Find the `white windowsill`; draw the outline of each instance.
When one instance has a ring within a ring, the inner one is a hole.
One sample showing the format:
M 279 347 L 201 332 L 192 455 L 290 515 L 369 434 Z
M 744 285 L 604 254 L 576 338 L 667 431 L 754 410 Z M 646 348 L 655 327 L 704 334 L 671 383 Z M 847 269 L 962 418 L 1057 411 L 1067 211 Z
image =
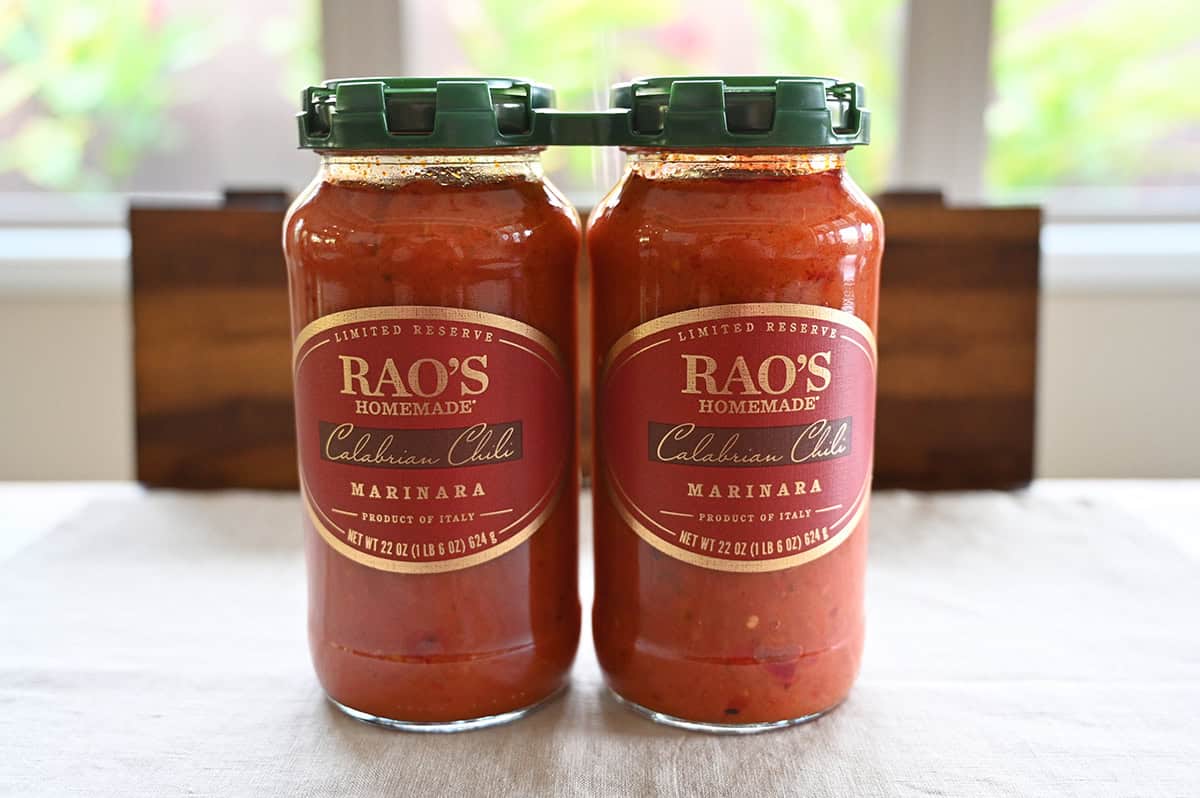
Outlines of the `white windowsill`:
M 122 227 L 0 227 L 0 297 L 124 297 L 130 289 L 130 239 L 128 231 Z
M 129 261 L 131 242 L 126 226 L 129 208 L 133 204 L 145 206 L 161 203 L 172 206 L 213 207 L 221 204 L 221 196 L 213 192 L 151 192 L 121 193 L 5 192 L 0 195 L 0 298 L 49 297 L 68 299 L 95 297 L 127 298 L 131 284 Z
M 1062 223 L 1050 222 L 1043 227 L 1041 237 L 1042 259 L 1042 289 L 1046 294 L 1129 293 L 1151 293 L 1200 290 L 1200 223 L 1177 223 L 1143 222 L 1115 224 L 1095 223 Z

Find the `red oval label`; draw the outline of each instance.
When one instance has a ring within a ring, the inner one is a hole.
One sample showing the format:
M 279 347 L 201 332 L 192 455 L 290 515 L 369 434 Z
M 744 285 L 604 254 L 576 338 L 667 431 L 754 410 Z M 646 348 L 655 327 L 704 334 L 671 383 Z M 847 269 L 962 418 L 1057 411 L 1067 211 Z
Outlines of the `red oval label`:
M 742 572 L 776 570 L 802 564 L 833 550 L 854 530 L 868 502 L 872 458 L 876 369 L 875 337 L 864 321 L 849 313 L 824 307 L 780 303 L 752 303 L 709 307 L 664 316 L 634 328 L 613 345 L 601 379 L 598 434 L 609 492 L 625 521 L 650 545 L 681 560 L 712 569 Z
M 300 480 L 309 517 L 322 538 L 338 552 L 364 565 L 393 572 L 426 573 L 459 569 L 482 563 L 514 549 L 537 531 L 553 509 L 567 469 L 572 431 L 572 397 L 561 355 L 550 338 L 522 322 L 483 312 L 439 307 L 397 306 L 356 309 L 324 316 L 303 328 L 294 345 L 294 373 Z

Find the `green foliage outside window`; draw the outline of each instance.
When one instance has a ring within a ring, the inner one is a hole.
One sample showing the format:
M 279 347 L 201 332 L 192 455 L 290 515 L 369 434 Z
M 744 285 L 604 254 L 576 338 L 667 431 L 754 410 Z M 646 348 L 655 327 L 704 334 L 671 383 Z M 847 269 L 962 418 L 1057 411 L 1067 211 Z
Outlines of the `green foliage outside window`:
M 217 56 L 243 32 L 237 15 L 211 13 L 202 2 L 180 10 L 154 0 L 0 0 L 0 173 L 16 173 L 32 186 L 60 190 L 109 190 L 122 188 L 147 154 L 185 150 L 190 132 L 173 123 L 171 112 L 181 104 L 202 98 L 206 86 L 192 74 L 189 83 L 181 78 Z M 251 32 L 259 47 L 282 60 L 283 72 L 278 91 L 290 100 L 318 73 L 316 0 L 296 3 L 295 13 L 271 18 L 261 29 Z
M 1200 182 L 1200 42 L 1200 4 L 1194 0 L 1156 0 L 1138 3 L 1127 0 L 1095 0 L 1086 3 L 1064 0 L 998 0 L 994 25 L 993 67 L 996 99 L 988 114 L 989 150 L 986 169 L 989 186 L 1000 197 L 1052 186 L 1099 186 Z
M 1141 4 L 1122 0 L 997 0 L 993 52 L 995 100 L 988 114 L 987 184 L 998 197 L 1028 194 L 1046 186 L 1200 183 L 1200 36 L 1200 4 L 1193 0 L 1161 0 Z M 0 173 L 16 173 L 32 185 L 58 190 L 121 189 L 147 154 L 186 149 L 189 132 L 172 123 L 172 110 L 183 101 L 179 78 L 221 54 L 241 25 L 237 14 L 209 14 L 201 2 L 180 12 L 154 0 L 0 0 Z M 472 70 L 534 76 L 556 84 L 563 108 L 586 109 L 604 101 L 608 82 L 640 75 L 722 71 L 703 42 L 723 35 L 721 21 L 694 13 L 695 6 L 673 0 L 476 0 L 471 13 L 452 18 L 453 30 Z M 899 40 L 903 28 L 904 0 L 751 0 L 726 12 L 746 15 L 752 31 L 746 62 L 759 72 L 826 74 L 856 79 L 867 85 L 876 142 L 852 155 L 852 169 L 864 187 L 877 191 L 885 182 L 897 135 Z M 283 62 L 279 91 L 289 99 L 318 73 L 317 0 L 300 0 L 294 13 L 274 19 L 246 37 Z M 573 184 L 591 182 L 592 154 L 576 150 L 551 154 L 549 165 L 567 169 Z
M 4 145 L 0 150 L 0 171 L 16 171 L 37 186 L 58 189 L 104 189 L 132 172 L 141 156 L 150 150 L 171 146 L 181 134 L 169 124 L 167 113 L 172 104 L 168 76 L 203 60 L 212 47 L 208 28 L 202 20 L 184 17 L 162 19 L 149 1 L 59 3 L 52 0 L 18 0 L 0 5 L 0 123 L 4 123 Z

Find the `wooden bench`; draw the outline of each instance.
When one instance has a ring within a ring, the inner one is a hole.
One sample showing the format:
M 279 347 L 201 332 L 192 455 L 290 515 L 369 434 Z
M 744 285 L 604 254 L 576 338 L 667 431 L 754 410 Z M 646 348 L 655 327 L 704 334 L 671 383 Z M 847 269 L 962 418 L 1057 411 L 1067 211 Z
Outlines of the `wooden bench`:
M 875 473 L 876 487 L 923 489 L 1009 488 L 1029 482 L 1033 473 L 1040 213 L 1034 209 L 947 209 L 935 195 L 882 196 L 887 235 L 880 314 L 880 364 Z M 138 479 L 147 485 L 183 488 L 296 488 L 290 370 L 290 339 L 285 269 L 280 248 L 285 196 L 269 193 L 231 195 L 220 208 L 134 207 L 131 214 Z M 590 451 L 588 424 L 583 425 L 583 453 Z M 591 391 L 585 380 L 581 393 L 586 409 Z M 580 285 L 589 284 L 585 261 Z

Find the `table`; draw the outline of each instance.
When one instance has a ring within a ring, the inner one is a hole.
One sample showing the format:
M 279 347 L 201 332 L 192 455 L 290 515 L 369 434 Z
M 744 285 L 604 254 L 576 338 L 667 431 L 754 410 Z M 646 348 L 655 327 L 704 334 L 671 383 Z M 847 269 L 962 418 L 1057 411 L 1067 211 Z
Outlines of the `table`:
M 952 494 L 877 493 L 874 501 L 869 590 L 869 634 L 863 674 L 850 699 L 838 711 L 808 726 L 745 738 L 713 737 L 657 727 L 619 707 L 604 693 L 586 628 L 569 694 L 536 715 L 508 727 L 446 736 L 408 735 L 379 730 L 345 718 L 325 703 L 309 667 L 305 637 L 299 505 L 295 495 L 243 492 L 188 494 L 121 486 L 0 486 L 0 620 L 0 796 L 140 795 L 734 795 L 885 796 L 902 795 L 1200 796 L 1200 481 L 1172 482 L 1043 482 L 1023 491 Z M 583 563 L 584 605 L 590 604 L 590 564 Z

